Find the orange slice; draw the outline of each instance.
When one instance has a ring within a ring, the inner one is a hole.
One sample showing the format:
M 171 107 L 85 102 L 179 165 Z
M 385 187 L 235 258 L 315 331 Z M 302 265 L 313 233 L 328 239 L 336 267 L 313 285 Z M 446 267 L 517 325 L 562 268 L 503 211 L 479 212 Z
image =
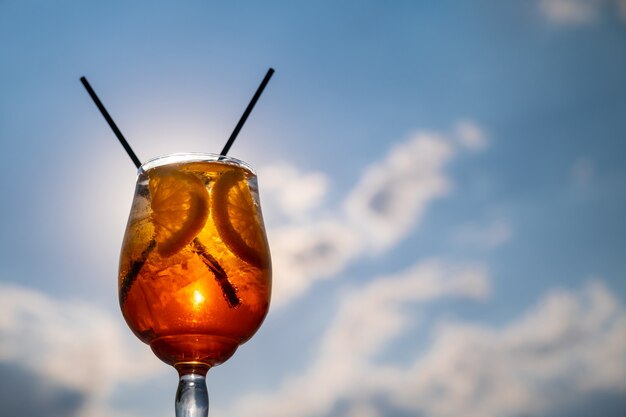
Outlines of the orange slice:
M 217 230 L 222 240 L 235 255 L 246 262 L 260 268 L 266 264 L 265 257 L 268 249 L 264 232 L 257 210 L 257 206 L 254 202 L 242 171 L 234 169 L 223 172 L 214 185 L 212 191 L 212 216 Z
M 192 173 L 179 171 L 171 167 L 158 167 L 149 171 L 149 186 L 151 198 L 152 218 L 155 229 L 155 237 L 157 244 L 157 250 L 161 256 L 168 257 L 178 252 L 193 240 L 205 225 L 209 212 L 209 195 L 202 181 Z

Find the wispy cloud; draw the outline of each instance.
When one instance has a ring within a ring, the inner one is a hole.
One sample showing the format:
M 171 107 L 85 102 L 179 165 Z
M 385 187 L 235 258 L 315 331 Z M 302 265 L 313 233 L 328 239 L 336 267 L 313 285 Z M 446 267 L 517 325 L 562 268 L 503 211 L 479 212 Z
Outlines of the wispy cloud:
M 555 23 L 567 25 L 576 25 L 594 23 L 604 13 L 613 13 L 618 14 L 621 18 L 626 20 L 626 0 L 539 0 L 539 7 L 543 14 L 551 21 Z
M 407 305 L 424 303 L 442 297 L 450 296 L 482 299 L 489 294 L 489 284 L 485 268 L 480 265 L 453 265 L 441 260 L 434 259 L 417 263 L 407 270 L 392 276 L 380 277 L 361 289 L 352 289 L 342 302 L 338 311 L 320 343 L 317 357 L 303 374 L 288 377 L 277 392 L 254 395 L 245 398 L 232 409 L 218 415 L 261 416 L 311 416 L 324 415 L 329 412 L 339 399 L 359 399 L 364 393 L 379 389 L 371 385 L 387 374 L 385 368 L 374 364 L 371 360 L 416 321 L 416 317 L 405 315 Z M 366 403 L 359 410 L 367 409 L 369 414 L 374 415 L 375 410 Z
M 513 229 L 509 221 L 502 219 L 494 219 L 486 223 L 479 223 L 473 222 L 462 225 L 456 232 L 454 236 L 455 240 L 463 244 L 469 244 L 479 248 L 490 249 L 503 245 L 511 239 L 513 235 Z
M 418 227 L 431 203 L 449 193 L 454 184 L 446 171 L 449 163 L 461 147 L 469 147 L 478 151 L 486 146 L 481 128 L 474 122 L 467 120 L 459 124 L 459 139 L 432 132 L 418 132 L 409 136 L 405 141 L 396 143 L 382 160 L 373 162 L 363 173 L 353 188 L 347 192 L 345 200 L 336 207 L 326 207 L 323 214 L 312 215 L 310 209 L 319 205 L 329 185 L 326 177 L 319 173 L 300 173 L 294 168 L 285 165 L 263 168 L 261 172 L 268 174 L 269 181 L 264 180 L 264 202 L 282 207 L 291 220 L 268 231 L 274 263 L 275 290 L 274 305 L 279 306 L 304 293 L 316 280 L 332 278 L 353 261 L 370 253 L 385 253 L 397 245 Z M 306 184 L 310 184 L 309 191 L 303 190 Z
M 135 382 L 163 372 L 166 367 L 153 357 L 146 347 L 130 342 L 132 338 L 120 319 L 94 307 L 81 302 L 53 299 L 37 291 L 0 283 L 0 361 L 17 365 L 54 384 L 84 396 L 85 400 L 80 415 L 88 416 L 105 415 L 104 400 L 116 384 L 123 382 Z
M 626 312 L 601 282 L 592 282 L 577 293 L 562 291 L 551 292 L 519 319 L 500 329 L 462 323 L 442 325 L 434 336 L 431 350 L 416 361 L 408 371 L 398 371 L 395 388 L 391 393 L 391 402 L 408 409 L 419 410 L 430 416 L 446 416 L 462 414 L 469 416 L 497 416 L 529 414 L 544 412 L 578 396 L 598 390 L 626 391 L 626 368 L 617 366 L 626 354 Z
M 446 195 L 451 188 L 451 182 L 444 170 L 454 153 L 454 148 L 446 137 L 433 133 L 417 133 L 404 142 L 393 147 L 385 160 L 369 166 L 356 186 L 349 194 L 344 204 L 346 216 L 364 236 L 371 247 L 377 250 L 386 250 L 395 245 L 419 224 L 429 204 L 436 199 Z
M 259 178 L 262 178 L 263 202 L 268 201 L 292 220 L 305 220 L 312 210 L 321 205 L 326 194 L 329 184 L 329 180 L 325 174 L 320 172 L 302 173 L 297 168 L 287 164 L 263 167 L 259 172 Z
M 335 219 L 317 220 L 312 224 L 288 226 L 269 231 L 270 242 L 272 250 L 273 274 L 274 281 L 272 299 L 273 307 L 280 306 L 303 294 L 316 280 L 332 278 L 361 253 L 363 247 L 359 236 L 354 229 Z
M 479 151 L 485 149 L 488 145 L 487 135 L 479 125 L 473 121 L 468 119 L 469 120 L 462 120 L 458 122 L 455 130 L 455 134 L 457 141 L 463 147 L 473 151 Z
M 347 404 L 346 416 L 358 415 L 362 411 L 368 416 L 384 415 L 377 405 L 382 401 L 391 409 L 433 417 L 460 415 L 489 417 L 543 413 L 554 410 L 571 400 L 599 390 L 626 392 L 626 367 L 618 366 L 626 355 L 626 311 L 601 281 L 592 281 L 577 292 L 559 290 L 550 292 L 524 314 L 500 328 L 468 323 L 441 322 L 431 336 L 431 344 L 424 354 L 415 356 L 406 367 L 373 360 L 417 319 L 399 313 L 403 306 L 446 296 L 483 297 L 488 293 L 488 282 L 482 268 L 450 268 L 444 263 L 431 261 L 420 264 L 402 274 L 376 280 L 362 290 L 347 295 L 322 341 L 316 358 L 302 374 L 289 376 L 277 391 L 254 394 L 244 398 L 232 408 L 215 415 L 264 416 L 315 416 L 334 415 L 338 403 Z

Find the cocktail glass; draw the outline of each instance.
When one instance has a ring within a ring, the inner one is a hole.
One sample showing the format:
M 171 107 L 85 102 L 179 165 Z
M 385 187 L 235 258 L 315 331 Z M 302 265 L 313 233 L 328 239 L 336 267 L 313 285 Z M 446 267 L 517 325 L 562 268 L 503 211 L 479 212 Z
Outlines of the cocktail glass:
M 208 399 L 205 377 L 208 370 L 230 358 L 238 347 L 251 338 L 261 325 L 268 311 L 271 291 L 271 260 L 260 207 L 256 174 L 247 164 L 234 158 L 210 154 L 175 154 L 149 160 L 139 168 L 135 193 L 121 251 L 119 273 L 119 300 L 123 315 L 129 327 L 139 339 L 149 345 L 158 358 L 177 369 L 180 378 L 175 402 L 176 416 L 196 417 L 208 415 Z

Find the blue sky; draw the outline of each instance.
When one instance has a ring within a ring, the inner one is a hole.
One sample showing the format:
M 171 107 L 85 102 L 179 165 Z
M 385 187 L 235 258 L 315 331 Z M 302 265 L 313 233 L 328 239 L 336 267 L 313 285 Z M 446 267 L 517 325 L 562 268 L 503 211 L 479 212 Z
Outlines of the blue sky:
M 626 1 L 616 0 L 261 2 L 57 2 L 0 0 L 0 139 L 5 158 L 0 167 L 0 402 L 9 416 L 172 416 L 177 376 L 130 333 L 119 312 L 116 287 L 118 254 L 134 188 L 135 169 L 78 81 L 85 74 L 142 160 L 172 151 L 219 152 L 268 67 L 277 71 L 230 153 L 256 167 L 274 263 L 274 290 L 271 311 L 259 332 L 226 363 L 210 371 L 208 381 L 212 416 L 428 417 L 465 416 L 584 416 L 595 410 L 607 416 L 622 416 L 626 407 L 626 220 Z

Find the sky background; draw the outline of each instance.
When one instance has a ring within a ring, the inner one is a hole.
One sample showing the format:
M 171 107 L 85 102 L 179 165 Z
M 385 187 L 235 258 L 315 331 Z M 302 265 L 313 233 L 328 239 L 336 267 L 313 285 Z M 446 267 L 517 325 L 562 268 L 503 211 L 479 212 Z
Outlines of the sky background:
M 274 266 L 273 306 L 261 329 L 232 359 L 209 372 L 210 416 L 386 417 L 621 416 L 626 415 L 626 4 L 624 0 L 325 1 L 311 2 L 109 1 L 105 2 L 0 0 L 0 191 L 0 405 L 5 416 L 171 417 L 178 376 L 132 335 L 119 312 L 116 283 L 119 251 L 134 189 L 135 169 L 78 80 L 86 75 L 142 161 L 168 152 L 219 152 L 268 67 L 277 71 L 229 154 L 256 167 Z

